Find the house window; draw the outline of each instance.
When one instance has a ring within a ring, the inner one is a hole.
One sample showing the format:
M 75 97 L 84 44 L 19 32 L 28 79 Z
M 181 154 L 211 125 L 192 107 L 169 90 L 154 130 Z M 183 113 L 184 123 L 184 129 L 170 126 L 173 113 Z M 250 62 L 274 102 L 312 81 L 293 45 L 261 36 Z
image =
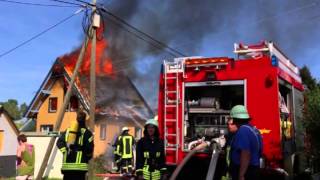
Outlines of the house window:
M 52 113 L 57 112 L 57 107 L 58 109 L 57 105 L 58 107 L 58 98 L 54 97 L 50 98 L 49 99 L 49 113 Z
M 100 127 L 100 140 L 105 140 L 106 138 L 106 124 L 101 124 Z
M 70 111 L 73 112 L 77 111 L 78 109 L 78 98 L 76 96 L 72 96 L 70 99 Z
M 143 133 L 141 128 L 136 127 L 135 130 L 136 134 L 135 135 L 136 139 L 141 139 Z
M 2 151 L 4 138 L 4 131 L 2 130 L 0 130 L 0 153 Z
M 68 106 L 66 109 L 66 112 L 74 112 L 78 111 L 79 106 L 78 99 L 76 96 L 71 96 L 70 99 Z
M 53 125 L 51 124 L 47 124 L 49 125 L 41 125 L 40 127 L 40 131 L 43 132 L 49 132 L 53 131 Z

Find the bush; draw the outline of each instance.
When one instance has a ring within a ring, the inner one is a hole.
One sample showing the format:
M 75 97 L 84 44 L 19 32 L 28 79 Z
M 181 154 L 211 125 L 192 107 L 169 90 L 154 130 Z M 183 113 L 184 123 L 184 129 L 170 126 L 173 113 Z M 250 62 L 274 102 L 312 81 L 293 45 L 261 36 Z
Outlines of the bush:
M 316 167 L 318 167 L 313 169 L 317 172 L 320 171 L 319 166 L 320 168 L 320 132 L 319 134 L 320 126 L 320 88 L 316 88 L 306 92 L 306 101 L 304 115 L 304 124 L 308 136 L 309 146 L 307 150 L 309 151 L 310 155 L 309 159 L 312 159 L 311 166 Z
M 94 177 L 93 179 L 103 179 L 101 178 L 95 177 L 95 173 L 96 174 L 103 174 L 107 173 L 108 170 L 107 170 L 106 166 L 107 162 L 105 156 L 103 155 L 101 155 L 93 159 L 91 163 L 90 164 L 89 170 L 90 174 L 89 175 L 90 177 Z

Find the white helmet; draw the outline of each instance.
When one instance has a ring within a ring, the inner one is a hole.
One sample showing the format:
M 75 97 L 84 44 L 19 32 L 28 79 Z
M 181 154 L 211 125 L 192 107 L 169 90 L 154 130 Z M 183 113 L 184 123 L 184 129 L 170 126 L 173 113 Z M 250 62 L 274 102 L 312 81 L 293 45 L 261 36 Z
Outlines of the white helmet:
M 125 126 L 125 127 L 122 128 L 122 132 L 125 131 L 129 131 L 129 128 Z

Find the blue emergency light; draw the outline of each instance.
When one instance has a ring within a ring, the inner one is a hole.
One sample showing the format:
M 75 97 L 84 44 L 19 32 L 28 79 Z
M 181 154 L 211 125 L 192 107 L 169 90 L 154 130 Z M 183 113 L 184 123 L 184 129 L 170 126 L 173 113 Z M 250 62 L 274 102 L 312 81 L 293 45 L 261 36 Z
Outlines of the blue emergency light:
M 278 66 L 278 60 L 276 56 L 274 55 L 272 55 L 271 60 L 273 66 Z

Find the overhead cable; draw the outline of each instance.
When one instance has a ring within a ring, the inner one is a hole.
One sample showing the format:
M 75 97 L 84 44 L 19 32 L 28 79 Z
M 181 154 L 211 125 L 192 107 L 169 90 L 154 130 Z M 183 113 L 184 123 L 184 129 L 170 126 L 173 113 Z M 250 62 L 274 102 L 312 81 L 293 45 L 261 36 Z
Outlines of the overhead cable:
M 58 26 L 63 23 L 70 19 L 84 10 L 85 9 L 81 8 L 71 15 L 61 20 L 57 23 L 47 28 L 39 33 L 38 33 L 30 38 L 26 40 L 12 48 L 0 54 L 0 58 L 4 57 L 6 55 L 27 44 L 33 40 L 36 39 L 42 35 Z

